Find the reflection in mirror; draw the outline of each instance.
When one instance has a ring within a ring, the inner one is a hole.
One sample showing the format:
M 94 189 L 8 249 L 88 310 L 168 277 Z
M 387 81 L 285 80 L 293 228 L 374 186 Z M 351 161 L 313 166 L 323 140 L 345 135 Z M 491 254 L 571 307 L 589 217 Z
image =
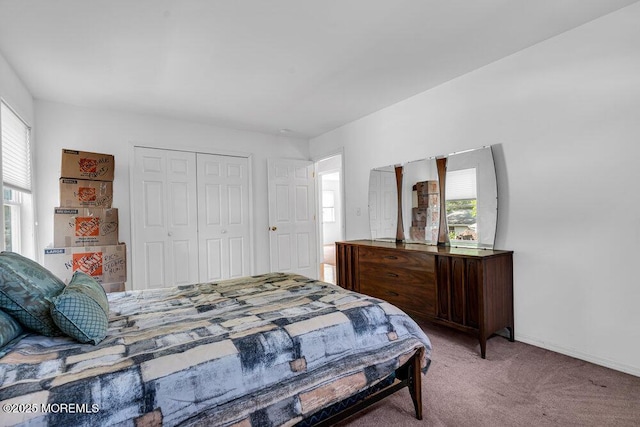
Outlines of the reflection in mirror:
M 401 213 L 400 223 L 398 223 L 398 188 L 393 166 L 372 169 L 369 184 L 369 207 L 371 239 L 393 241 L 398 240 L 399 230 L 404 229 L 405 243 L 423 243 L 489 249 L 493 249 L 497 222 L 497 187 L 494 162 L 491 147 L 483 147 L 452 154 L 409 162 L 402 166 Z M 446 173 L 438 174 L 437 162 L 446 162 Z M 444 184 L 442 189 L 438 176 L 440 176 Z M 438 193 L 444 190 L 444 197 Z
M 375 240 L 386 240 L 395 241 L 397 232 L 398 202 L 395 170 L 394 166 L 388 166 L 372 169 L 370 173 L 369 186 L 369 216 L 370 222 L 371 238 Z
M 495 236 L 497 219 L 497 189 L 495 169 L 491 147 L 481 148 L 452 154 L 447 157 L 447 164 L 445 198 L 445 204 L 449 237 L 451 246 L 466 247 L 493 248 Z
M 406 235 L 406 243 L 418 243 L 437 244 L 438 238 L 438 224 L 440 203 L 435 158 L 431 158 L 409 162 L 403 165 L 403 180 L 402 209 L 403 215 L 404 229 L 409 231 Z

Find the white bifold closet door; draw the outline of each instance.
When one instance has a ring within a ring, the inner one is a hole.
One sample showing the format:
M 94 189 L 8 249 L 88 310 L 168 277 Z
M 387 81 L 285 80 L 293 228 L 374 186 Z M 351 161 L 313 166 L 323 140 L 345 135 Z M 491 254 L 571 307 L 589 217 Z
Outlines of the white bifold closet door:
M 133 196 L 132 289 L 143 289 L 172 286 L 241 276 L 250 274 L 248 158 L 138 147 L 134 147 Z

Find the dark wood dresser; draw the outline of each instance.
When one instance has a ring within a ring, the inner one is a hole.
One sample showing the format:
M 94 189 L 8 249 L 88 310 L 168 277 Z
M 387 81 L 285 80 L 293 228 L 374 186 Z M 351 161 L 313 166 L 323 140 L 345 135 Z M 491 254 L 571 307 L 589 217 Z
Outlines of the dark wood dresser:
M 444 247 L 363 240 L 336 242 L 337 284 L 344 288 L 386 300 L 414 317 L 431 321 L 473 334 L 479 338 L 482 359 L 486 357 L 486 341 L 493 334 L 507 328 L 510 341 L 514 341 L 513 282 L 512 251 Z

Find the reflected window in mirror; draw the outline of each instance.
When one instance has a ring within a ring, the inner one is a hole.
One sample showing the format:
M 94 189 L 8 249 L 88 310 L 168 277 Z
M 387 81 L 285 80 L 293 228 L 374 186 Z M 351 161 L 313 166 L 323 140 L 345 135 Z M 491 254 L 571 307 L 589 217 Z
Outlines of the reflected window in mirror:
M 477 181 L 476 168 L 468 168 L 447 173 L 446 188 L 446 202 L 447 223 L 450 242 L 453 246 L 457 243 L 477 243 L 478 239 L 477 231 L 478 227 L 477 208 Z
M 448 223 L 453 224 L 457 223 L 458 227 L 448 228 L 454 234 L 450 241 L 450 246 L 484 248 L 489 249 L 493 248 L 497 221 L 497 186 L 493 156 L 490 146 L 447 155 L 447 161 L 444 204 L 448 204 L 448 200 L 458 200 L 457 204 L 449 203 L 452 206 L 445 206 Z M 460 213 L 454 215 L 456 211 Z M 468 226 L 468 230 L 463 227 Z

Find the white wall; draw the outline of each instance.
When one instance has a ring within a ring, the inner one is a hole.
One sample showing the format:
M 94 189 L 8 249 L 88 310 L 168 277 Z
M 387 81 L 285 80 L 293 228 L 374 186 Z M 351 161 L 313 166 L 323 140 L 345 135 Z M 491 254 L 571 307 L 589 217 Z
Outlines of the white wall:
M 515 324 L 516 339 L 634 374 L 640 376 L 640 279 L 636 270 L 640 254 L 640 166 L 640 3 L 620 10 L 316 138 L 310 141 L 311 156 L 344 146 L 348 239 L 369 238 L 367 216 L 367 183 L 369 168 L 486 145 L 494 144 L 499 192 L 499 219 L 496 248 L 514 250 Z
M 253 230 L 255 244 L 253 248 L 255 269 L 256 274 L 269 272 L 269 250 L 267 184 L 267 158 L 274 157 L 309 159 L 307 140 L 288 138 L 253 132 L 242 131 L 157 117 L 75 107 L 58 103 L 36 100 L 35 111 L 37 118 L 37 132 L 40 137 L 35 150 L 35 165 L 37 172 L 36 191 L 40 209 L 38 213 L 39 231 L 39 259 L 42 260 L 43 249 L 53 241 L 53 210 L 59 203 L 59 186 L 61 149 L 65 148 L 114 154 L 116 163 L 113 207 L 119 208 L 119 236 L 121 241 L 131 245 L 131 234 L 129 164 L 132 145 L 218 152 L 222 154 L 237 153 L 252 154 L 253 211 L 254 215 Z M 131 259 L 129 248 L 128 253 L 129 267 Z M 127 276 L 131 278 L 131 267 Z
M 3 56 L 0 53 L 0 96 L 30 126 L 34 126 L 34 102 L 31 94 L 11 67 Z

